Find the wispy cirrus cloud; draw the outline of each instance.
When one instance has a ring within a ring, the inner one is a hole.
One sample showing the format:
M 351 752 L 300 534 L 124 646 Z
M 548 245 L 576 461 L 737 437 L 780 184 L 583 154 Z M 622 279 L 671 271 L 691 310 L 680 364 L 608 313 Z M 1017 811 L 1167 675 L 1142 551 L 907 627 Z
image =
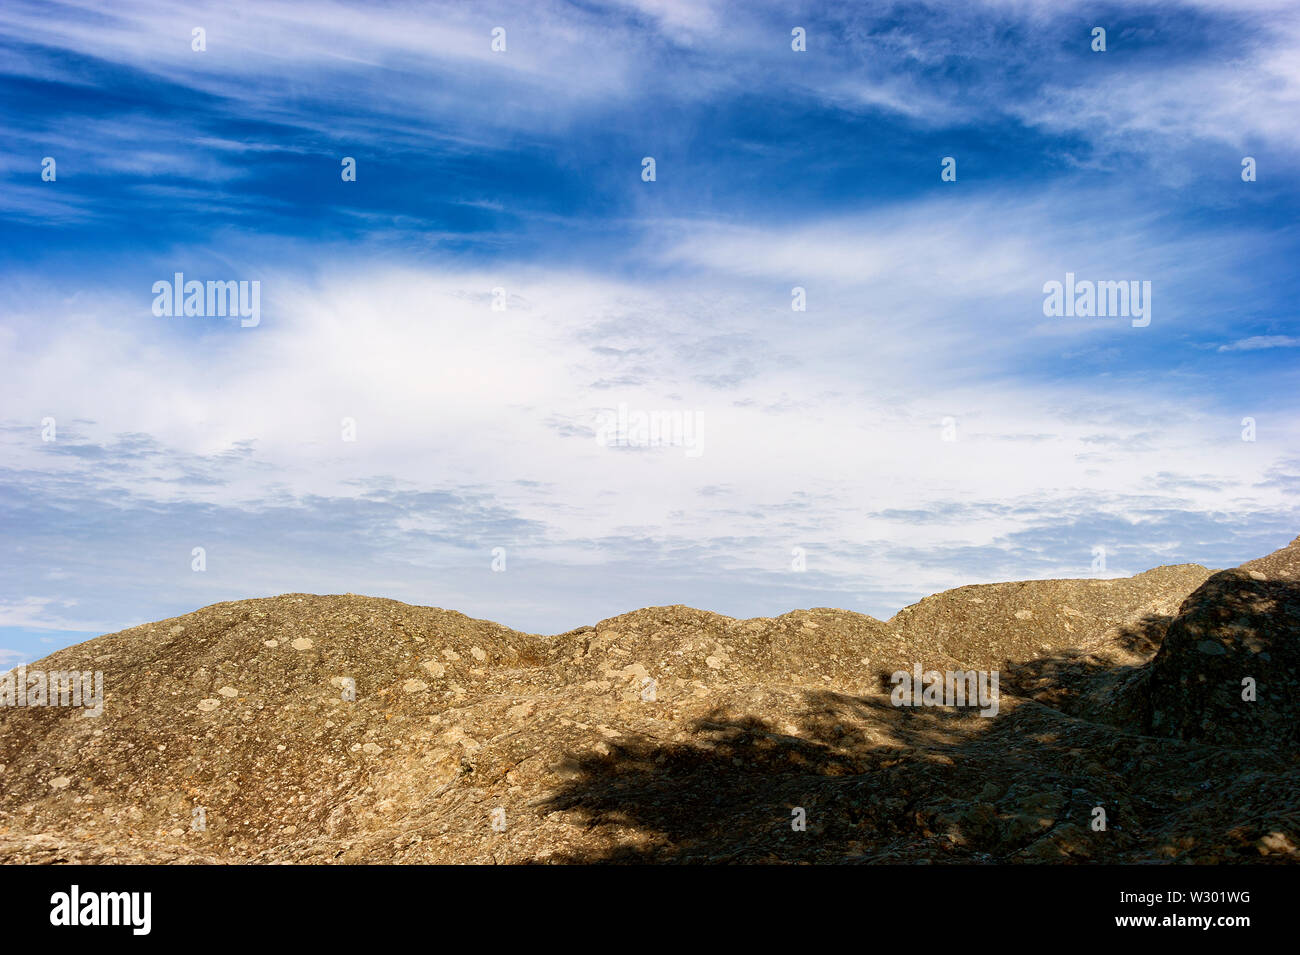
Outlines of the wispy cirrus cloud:
M 47 597 L 32 596 L 13 600 L 0 601 L 0 627 L 60 631 L 68 630 L 89 632 L 103 629 L 106 625 L 104 620 L 94 620 L 78 619 L 68 615 L 67 610 L 76 605 L 79 601 Z M 0 653 L 11 653 L 15 651 L 0 651 Z M 0 663 L 5 661 L 0 657 Z
M 1108 543 L 1134 572 L 1157 548 L 1150 529 L 1160 525 L 1171 544 L 1194 512 L 1197 554 L 1250 556 L 1263 514 L 1279 525 L 1297 516 L 1283 484 L 1258 481 L 1264 470 L 1283 468 L 1298 436 L 1279 403 L 1262 441 L 1242 443 L 1235 415 L 1171 382 L 1096 383 L 1011 375 L 972 377 L 964 350 L 915 346 L 916 340 L 960 342 L 962 329 L 927 328 L 924 298 L 901 321 L 863 324 L 864 345 L 848 357 L 832 347 L 862 315 L 862 293 L 883 281 L 874 273 L 803 313 L 790 312 L 788 289 L 720 275 L 715 259 L 702 275 L 639 282 L 528 269 L 433 276 L 418 268 L 364 267 L 324 274 L 266 273 L 268 319 L 254 331 L 215 319 L 161 319 L 111 303 L 83 308 L 58 337 L 40 337 L 39 308 L 3 356 L 17 370 L 0 394 L 19 415 L 2 434 L 9 469 L 0 481 L 5 522 L 26 544 L 4 572 L 22 592 L 53 600 L 70 585 L 41 575 L 58 566 L 103 616 L 157 604 L 156 581 L 165 579 L 169 613 L 232 596 L 300 590 L 371 591 L 493 617 L 523 628 L 560 630 L 671 593 L 732 613 L 778 611 L 777 602 L 846 602 L 886 617 L 906 601 L 971 577 L 1087 574 L 1091 546 Z M 703 455 L 693 460 L 672 447 L 619 455 L 594 440 L 597 414 L 621 403 L 640 409 L 686 409 L 702 418 Z M 1053 338 L 1031 334 L 1045 320 L 1034 302 L 985 347 L 986 357 L 1053 353 Z M 972 336 L 986 330 L 987 287 L 957 283 L 940 307 L 966 308 Z M 42 441 L 43 417 L 93 407 L 97 419 L 65 423 L 55 441 Z M 510 554 L 509 588 L 491 571 L 491 550 L 500 545 Z M 1138 330 L 1095 325 L 1078 336 L 1133 339 Z M 809 554 L 810 576 L 787 576 L 794 546 Z M 490 309 L 494 282 L 508 282 L 510 307 Z M 196 545 L 208 555 L 203 574 L 190 567 Z M 342 440 L 344 418 L 355 422 L 356 442 Z
M 1261 336 L 1254 336 L 1219 346 L 1218 352 L 1241 351 L 1253 351 L 1267 349 L 1300 347 L 1300 337 L 1280 335 L 1265 335 Z
M 7 625 L 45 633 L 139 622 L 219 600 L 292 590 L 363 591 L 452 607 L 528 629 L 559 630 L 643 604 L 688 602 L 741 615 L 836 604 L 885 615 L 932 590 L 977 579 L 1088 574 L 1092 546 L 1107 546 L 1114 573 L 1181 559 L 1233 564 L 1292 539 L 1296 521 L 1295 275 L 1296 11 L 1285 4 L 1007 2 L 813 6 L 668 2 L 455 4 L 235 3 L 184 7 L 131 0 L 117 5 L 7 3 L 0 9 L 1 97 L 0 320 L 0 515 L 13 546 L 0 555 Z M 1043 284 L 1066 276 L 1153 282 L 1152 326 L 1044 316 Z M 261 281 L 263 324 L 152 315 L 150 287 L 180 271 L 193 278 Z M 617 406 L 701 416 L 704 454 L 690 459 L 677 447 L 602 448 L 595 439 L 598 413 Z M 1107 53 L 1088 48 L 1092 25 L 1108 29 Z M 1260 160 L 1257 182 L 1240 178 L 1245 154 Z M 58 180 L 40 180 L 42 157 L 58 159 Z M 357 159 L 356 182 L 340 178 L 341 157 Z M 944 156 L 956 158 L 957 181 L 939 179 Z M 507 548 L 509 571 L 490 569 L 496 546 Z M 806 29 L 807 52 L 790 49 L 793 27 Z M 641 180 L 643 157 L 657 158 L 657 180 Z M 493 53 L 491 31 L 501 26 L 509 48 Z M 807 554 L 807 571 L 791 571 L 794 547 Z

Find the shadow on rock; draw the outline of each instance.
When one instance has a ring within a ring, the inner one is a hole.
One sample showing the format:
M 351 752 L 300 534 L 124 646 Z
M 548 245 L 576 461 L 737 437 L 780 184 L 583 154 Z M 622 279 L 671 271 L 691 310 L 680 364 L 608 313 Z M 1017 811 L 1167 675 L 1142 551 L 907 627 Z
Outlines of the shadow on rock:
M 893 706 L 887 693 L 858 696 L 807 690 L 795 712 L 784 702 L 761 715 L 714 709 L 678 738 L 624 737 L 605 754 L 575 755 L 566 766 L 567 782 L 538 809 L 584 827 L 583 849 L 551 855 L 552 862 L 600 862 L 1262 862 L 1300 862 L 1300 770 L 1295 753 L 1300 589 L 1293 583 L 1260 581 L 1239 570 L 1213 576 L 1186 601 L 1176 618 L 1150 616 L 1122 634 L 1120 646 L 1130 654 L 1155 654 L 1148 662 L 1119 664 L 1079 653 L 1059 654 L 1006 669 L 1000 713 L 984 718 L 969 708 Z M 1242 698 L 1242 678 L 1254 674 L 1259 694 L 1253 702 Z

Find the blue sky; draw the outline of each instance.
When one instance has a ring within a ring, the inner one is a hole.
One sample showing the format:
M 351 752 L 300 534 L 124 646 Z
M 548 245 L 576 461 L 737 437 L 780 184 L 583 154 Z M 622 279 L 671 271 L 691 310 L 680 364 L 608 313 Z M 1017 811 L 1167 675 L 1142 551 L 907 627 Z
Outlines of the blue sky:
M 673 2 L 437 4 L 27 4 L 0 8 L 0 451 L 0 664 L 23 661 L 92 635 L 225 600 L 295 591 L 367 593 L 449 608 L 549 633 L 645 605 L 680 602 L 746 617 L 820 604 L 886 616 L 927 593 L 964 582 L 1094 574 L 1094 547 L 1106 548 L 1108 576 L 1186 560 L 1228 566 L 1277 548 L 1300 532 L 1299 271 L 1300 14 L 1285 3 L 678 4 Z M 152 284 L 179 271 L 191 279 L 260 281 L 262 322 L 153 315 Z M 1093 280 L 1152 282 L 1152 319 L 1045 317 L 1043 286 L 1070 273 Z M 606 447 L 596 440 L 599 415 L 618 406 L 697 416 L 701 447 Z M 956 158 L 957 181 L 940 181 L 944 156 Z M 342 157 L 356 158 L 356 182 L 341 179 Z M 806 289 L 807 311 L 791 310 L 793 287 Z M 1091 50 L 1093 27 L 1106 29 L 1106 52 Z M 791 50 L 792 28 L 806 30 L 807 51 Z M 205 548 L 207 570 L 191 570 L 192 548 Z M 506 570 L 492 571 L 492 548 L 505 547 Z M 56 159 L 57 179 L 42 181 L 43 157 Z

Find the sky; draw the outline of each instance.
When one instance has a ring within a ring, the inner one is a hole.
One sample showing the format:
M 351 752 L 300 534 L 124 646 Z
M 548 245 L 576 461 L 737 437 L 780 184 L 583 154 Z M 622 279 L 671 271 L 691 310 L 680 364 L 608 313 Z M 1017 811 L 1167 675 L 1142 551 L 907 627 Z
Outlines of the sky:
M 685 604 L 744 618 L 828 605 L 886 617 L 929 593 L 964 584 L 1014 579 L 1127 575 L 1172 562 L 1228 567 L 1279 548 L 1300 533 L 1300 9 L 1293 3 L 725 3 L 655 0 L 567 3 L 6 3 L 0 16 L 0 665 L 14 665 L 97 635 L 224 601 L 294 592 L 367 594 L 456 610 L 530 632 L 557 633 L 646 605 Z M 1068 279 L 1149 287 L 1149 318 L 1047 314 L 1045 292 Z M 154 284 L 188 280 L 258 283 L 257 319 L 162 310 Z

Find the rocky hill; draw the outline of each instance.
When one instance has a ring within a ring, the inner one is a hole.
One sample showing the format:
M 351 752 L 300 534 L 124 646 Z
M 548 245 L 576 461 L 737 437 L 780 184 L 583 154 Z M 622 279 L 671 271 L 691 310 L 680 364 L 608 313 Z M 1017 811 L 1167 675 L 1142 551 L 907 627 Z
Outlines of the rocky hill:
M 295 594 L 220 604 L 60 650 L 27 671 L 103 671 L 104 711 L 96 718 L 70 707 L 0 706 L 0 860 L 8 862 L 867 862 L 1292 862 L 1300 860 L 1300 542 L 1277 553 L 1218 574 L 1197 565 L 1163 567 L 1126 579 L 1049 580 L 963 587 L 924 599 L 887 621 L 824 607 L 746 621 L 679 606 L 641 609 L 554 637 L 523 633 L 454 612 L 365 597 Z M 998 706 L 896 706 L 894 672 L 997 670 Z

